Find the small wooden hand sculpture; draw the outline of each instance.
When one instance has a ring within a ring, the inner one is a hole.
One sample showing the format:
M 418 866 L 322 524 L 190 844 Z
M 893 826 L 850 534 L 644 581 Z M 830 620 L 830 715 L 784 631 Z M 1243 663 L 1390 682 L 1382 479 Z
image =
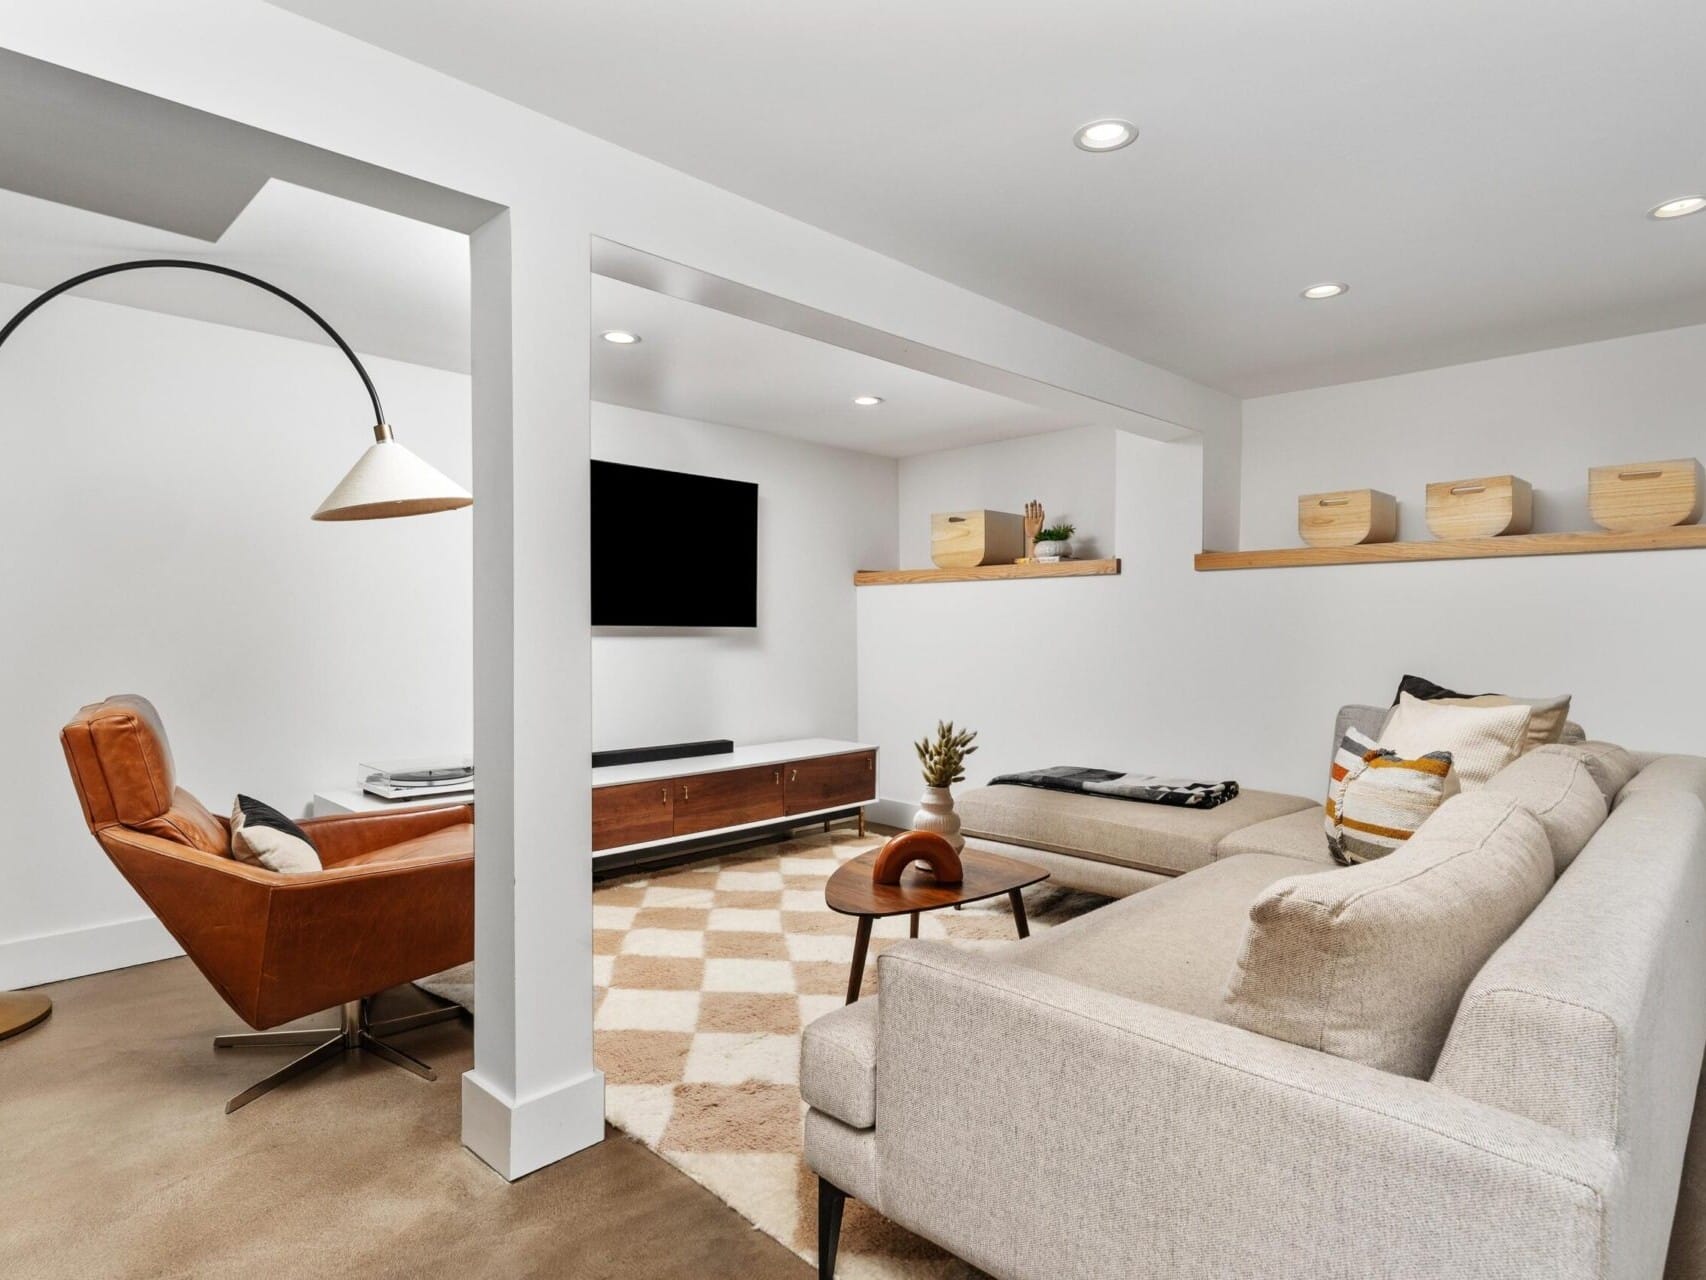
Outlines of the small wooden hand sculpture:
M 1042 505 L 1037 500 L 1030 500 L 1024 508 L 1025 552 L 1027 561 L 1034 559 L 1036 535 L 1043 529 L 1045 517 Z

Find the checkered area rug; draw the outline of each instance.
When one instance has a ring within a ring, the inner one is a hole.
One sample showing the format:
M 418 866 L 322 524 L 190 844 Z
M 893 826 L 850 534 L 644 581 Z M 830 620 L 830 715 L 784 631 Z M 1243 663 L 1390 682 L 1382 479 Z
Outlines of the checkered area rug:
M 802 1026 L 843 1005 L 856 922 L 825 907 L 825 883 L 841 862 L 880 846 L 884 838 L 837 831 L 792 839 L 658 873 L 605 882 L 594 890 L 595 1056 L 606 1078 L 606 1107 L 611 1123 L 666 1158 L 798 1255 L 815 1263 L 816 1181 L 802 1159 L 798 1062 Z M 851 1200 L 846 1209 L 837 1273 L 846 1280 L 967 1277 L 981 1274 Z M 982 949 L 1002 945 L 1016 936 L 1005 896 L 964 908 L 924 913 L 919 935 Z M 1024 892 L 1033 934 L 1102 904 L 1102 898 L 1051 888 L 1046 882 Z M 876 923 L 861 994 L 875 993 L 879 952 L 907 936 L 906 916 Z M 470 975 L 454 970 L 426 986 L 454 1000 Z

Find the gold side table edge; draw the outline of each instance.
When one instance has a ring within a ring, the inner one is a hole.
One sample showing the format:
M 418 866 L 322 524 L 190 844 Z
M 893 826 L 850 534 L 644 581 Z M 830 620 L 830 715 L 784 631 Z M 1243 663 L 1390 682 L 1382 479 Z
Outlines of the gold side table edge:
M 0 992 L 0 1041 L 22 1033 L 44 1021 L 52 1012 L 52 1002 L 47 997 L 29 993 L 16 993 Z

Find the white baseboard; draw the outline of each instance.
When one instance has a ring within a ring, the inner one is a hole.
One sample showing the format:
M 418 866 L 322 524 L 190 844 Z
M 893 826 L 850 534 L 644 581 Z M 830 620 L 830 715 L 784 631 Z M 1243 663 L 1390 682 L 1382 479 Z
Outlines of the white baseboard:
M 509 1182 L 602 1141 L 604 1134 L 604 1076 L 596 1070 L 541 1094 L 517 1101 L 485 1081 L 475 1069 L 462 1076 L 462 1143 Z
M 0 990 L 14 990 L 159 960 L 183 954 L 180 946 L 152 915 L 105 924 L 0 942 Z

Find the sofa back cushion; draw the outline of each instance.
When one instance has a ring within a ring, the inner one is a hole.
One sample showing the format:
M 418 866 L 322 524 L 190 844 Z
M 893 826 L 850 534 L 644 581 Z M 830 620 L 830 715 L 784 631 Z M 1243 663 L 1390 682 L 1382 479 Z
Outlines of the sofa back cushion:
M 1641 764 L 1630 751 L 1611 743 L 1594 740 L 1587 740 L 1574 745 L 1583 755 L 1593 776 L 1600 786 L 1608 804 L 1614 806 L 1621 791 L 1641 770 Z
M 1231 1024 L 1399 1074 L 1422 1077 L 1432 1070 L 1464 991 L 1483 964 L 1545 895 L 1554 880 L 1552 849 L 1538 820 L 1508 796 L 1468 793 L 1449 799 L 1398 853 L 1345 869 L 1292 877 L 1270 886 L 1253 904 L 1238 960 L 1228 981 L 1221 1017 Z
M 1485 790 L 1513 798 L 1539 820 L 1551 844 L 1556 874 L 1561 875 L 1608 817 L 1609 807 L 1601 786 L 1590 767 L 1590 756 L 1579 747 L 1549 745 L 1535 748 L 1501 770 L 1487 784 Z

